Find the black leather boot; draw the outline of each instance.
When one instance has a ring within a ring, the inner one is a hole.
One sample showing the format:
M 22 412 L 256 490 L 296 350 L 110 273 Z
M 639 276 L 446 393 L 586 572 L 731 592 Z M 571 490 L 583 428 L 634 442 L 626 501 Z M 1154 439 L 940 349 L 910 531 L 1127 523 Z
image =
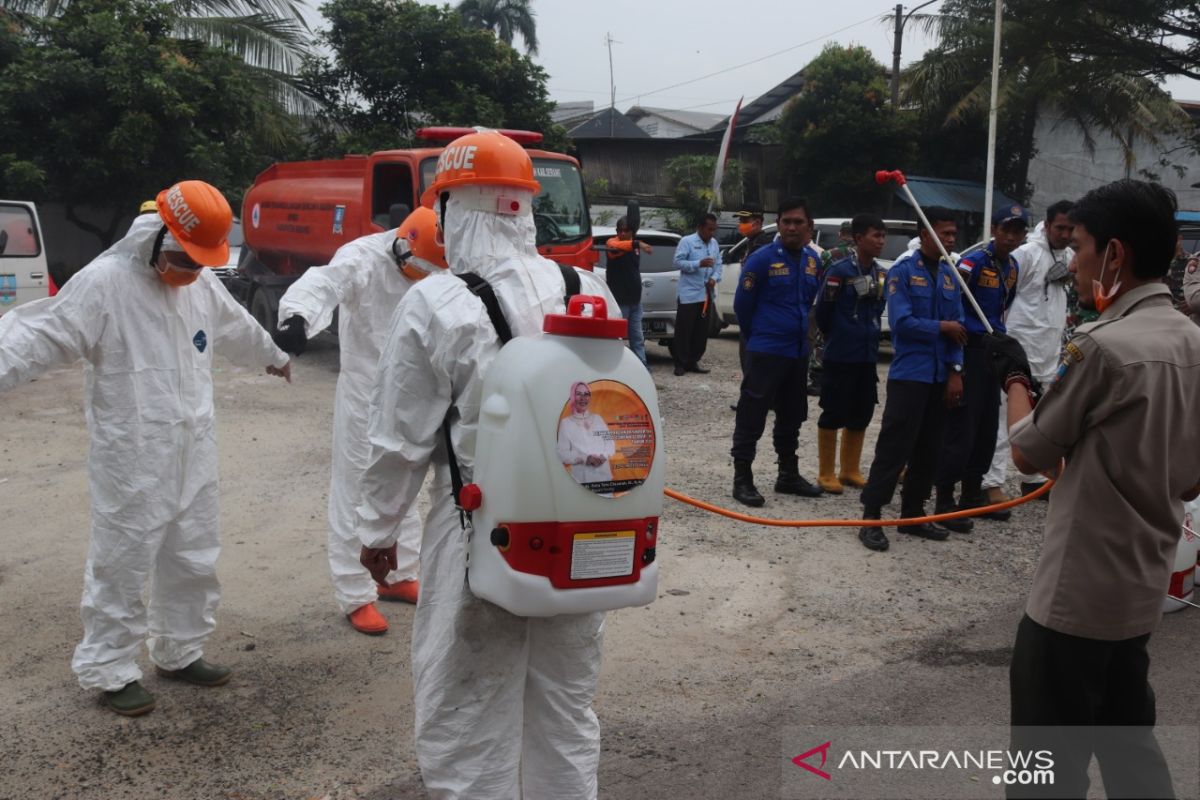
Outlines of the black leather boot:
M 765 500 L 754 485 L 752 470 L 752 462 L 743 460 L 734 460 L 733 498 L 742 504 L 753 507 L 760 507 L 765 504 Z
M 823 494 L 822 489 L 810 483 L 799 474 L 798 467 L 798 459 L 796 455 L 785 456 L 778 455 L 779 467 L 778 477 L 774 487 L 775 493 L 790 494 L 806 497 L 817 497 Z

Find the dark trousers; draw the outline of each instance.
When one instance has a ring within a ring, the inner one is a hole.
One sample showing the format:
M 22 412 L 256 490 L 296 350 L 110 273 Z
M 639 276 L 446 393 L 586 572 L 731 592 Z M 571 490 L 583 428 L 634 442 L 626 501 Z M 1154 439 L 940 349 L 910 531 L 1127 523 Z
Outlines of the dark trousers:
M 706 352 L 707 344 L 708 321 L 706 316 L 702 315 L 704 303 L 677 303 L 674 340 L 675 364 L 686 368 L 697 364 Z M 709 313 L 716 313 L 710 304 Z
M 775 410 L 773 437 L 774 449 L 778 455 L 791 457 L 797 454 L 800 426 L 807 418 L 807 358 L 793 358 L 750 351 L 747 353 L 748 367 L 741 384 L 741 392 L 737 408 L 731 455 L 736 460 L 754 461 L 756 446 L 764 431 L 768 411 Z
M 852 363 L 825 361 L 821 375 L 821 393 L 819 402 L 822 412 L 818 420 L 818 427 L 828 429 L 847 428 L 854 431 L 863 431 L 869 425 L 878 401 L 878 375 L 875 363 Z
M 962 480 L 965 494 L 978 494 L 983 477 L 989 470 L 994 453 L 999 419 L 1000 397 L 999 385 L 982 343 L 982 336 L 971 335 L 964 349 L 964 404 L 950 411 L 947 416 L 943 438 L 943 451 L 935 480 L 940 491 L 952 492 L 955 483 Z
M 1097 758 L 1108 798 L 1174 798 L 1169 768 L 1152 730 L 1156 720 L 1155 696 L 1148 682 L 1149 657 L 1146 649 L 1150 634 L 1119 641 L 1095 640 L 1068 635 L 1049 629 L 1024 616 L 1019 624 L 1010 671 L 1012 750 L 1050 750 L 1053 754 L 1054 786 L 1012 786 L 1007 789 L 1007 797 L 1086 797 L 1089 784 L 1087 769 L 1093 753 Z M 1078 726 L 1124 726 L 1100 731 Z
M 902 492 L 902 516 L 917 516 L 929 496 L 939 454 L 945 410 L 944 405 L 945 384 L 898 380 L 889 380 L 881 427 L 867 483 L 861 496 L 865 514 L 877 518 L 883 506 L 891 501 L 901 471 L 907 466 Z

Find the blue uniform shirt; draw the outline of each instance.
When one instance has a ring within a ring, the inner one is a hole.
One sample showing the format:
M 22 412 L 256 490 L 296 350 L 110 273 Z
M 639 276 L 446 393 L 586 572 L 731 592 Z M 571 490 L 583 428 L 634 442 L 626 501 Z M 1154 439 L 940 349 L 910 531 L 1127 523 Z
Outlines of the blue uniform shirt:
M 677 246 L 673 260 L 674 266 L 680 270 L 680 279 L 678 285 L 677 296 L 679 303 L 701 303 L 707 298 L 705 283 L 709 278 L 719 283 L 722 272 L 722 266 L 719 246 L 715 236 L 706 243 L 702 241 L 698 232 L 682 237 Z M 699 262 L 706 258 L 713 258 L 713 267 L 700 267 Z
M 758 249 L 744 262 L 735 295 L 734 308 L 742 335 L 746 338 L 748 351 L 799 358 L 807 354 L 807 336 L 808 314 L 818 288 L 819 256 L 807 246 L 795 254 L 789 252 L 777 241 Z
M 1012 253 L 1008 257 L 1007 264 L 1001 264 L 996 258 L 993 241 L 978 251 L 962 258 L 958 263 L 958 268 L 992 327 L 999 333 L 1006 333 L 1003 317 L 1015 298 L 1019 265 Z M 965 323 L 968 333 L 983 335 L 986 330 L 966 298 L 963 298 Z
M 919 249 L 908 253 L 896 261 L 887 273 L 887 307 L 893 342 L 894 354 L 888 376 L 889 380 L 907 380 L 928 383 L 939 383 L 947 381 L 948 365 L 962 363 L 962 347 L 940 333 L 940 321 L 964 322 L 961 292 L 949 265 L 941 262 L 931 274 L 932 259 L 927 259 Z
M 882 316 L 885 305 L 885 287 L 886 275 L 877 262 L 864 270 L 853 255 L 831 264 L 825 276 L 815 310 L 817 324 L 825 338 L 823 361 L 841 363 L 877 363 Z

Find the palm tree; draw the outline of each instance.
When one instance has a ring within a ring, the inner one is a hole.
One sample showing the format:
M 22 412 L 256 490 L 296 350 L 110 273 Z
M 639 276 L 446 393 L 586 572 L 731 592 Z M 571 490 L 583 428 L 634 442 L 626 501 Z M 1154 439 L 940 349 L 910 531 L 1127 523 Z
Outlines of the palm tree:
M 1082 132 L 1085 149 L 1094 154 L 1097 133 L 1108 134 L 1120 144 L 1128 164 L 1133 159 L 1135 139 L 1154 143 L 1189 122 L 1186 115 L 1156 83 L 1140 75 L 1135 64 L 1119 59 L 1089 57 L 1087 32 L 1071 3 L 1045 3 L 1040 0 L 1009 0 L 1003 24 L 1000 78 L 998 96 L 1003 144 L 1015 160 L 1008 187 L 1018 197 L 1024 194 L 1029 162 L 1035 152 L 1034 132 L 1039 113 L 1056 112 L 1061 124 L 1072 124 Z M 985 120 L 989 107 L 992 36 L 992 0 L 947 0 L 940 14 L 913 18 L 940 35 L 940 43 L 905 71 L 905 96 L 930 124 L 965 125 Z M 1102 27 L 1119 22 L 1115 20 L 1088 20 Z
M 461 0 L 456 9 L 468 27 L 480 28 L 494 32 L 500 40 L 511 46 L 515 35 L 519 34 L 524 42 L 527 55 L 535 55 L 538 51 L 535 16 L 531 6 L 531 0 Z
M 293 77 L 310 49 L 312 34 L 302 14 L 302 3 L 291 0 L 165 0 L 175 11 L 176 19 L 174 35 L 183 42 L 196 42 L 229 50 L 243 60 L 249 68 L 262 77 L 266 85 L 292 111 L 309 110 L 315 103 L 299 89 Z M 70 0 L 0 0 L 0 19 L 7 15 L 18 23 L 25 19 L 58 17 L 63 13 Z

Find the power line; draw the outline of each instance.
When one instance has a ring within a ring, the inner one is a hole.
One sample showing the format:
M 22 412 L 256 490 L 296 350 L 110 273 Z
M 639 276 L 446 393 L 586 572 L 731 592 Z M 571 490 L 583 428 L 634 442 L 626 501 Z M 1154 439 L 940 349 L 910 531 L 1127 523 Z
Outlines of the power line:
M 631 99 L 649 96 L 717 76 L 776 57 L 783 54 L 824 40 L 840 33 L 880 18 L 879 14 L 872 14 L 871 16 L 859 21 L 818 37 L 743 63 L 732 66 L 692 79 L 677 83 L 648 92 L 640 92 L 621 98 L 618 102 L 624 102 Z

